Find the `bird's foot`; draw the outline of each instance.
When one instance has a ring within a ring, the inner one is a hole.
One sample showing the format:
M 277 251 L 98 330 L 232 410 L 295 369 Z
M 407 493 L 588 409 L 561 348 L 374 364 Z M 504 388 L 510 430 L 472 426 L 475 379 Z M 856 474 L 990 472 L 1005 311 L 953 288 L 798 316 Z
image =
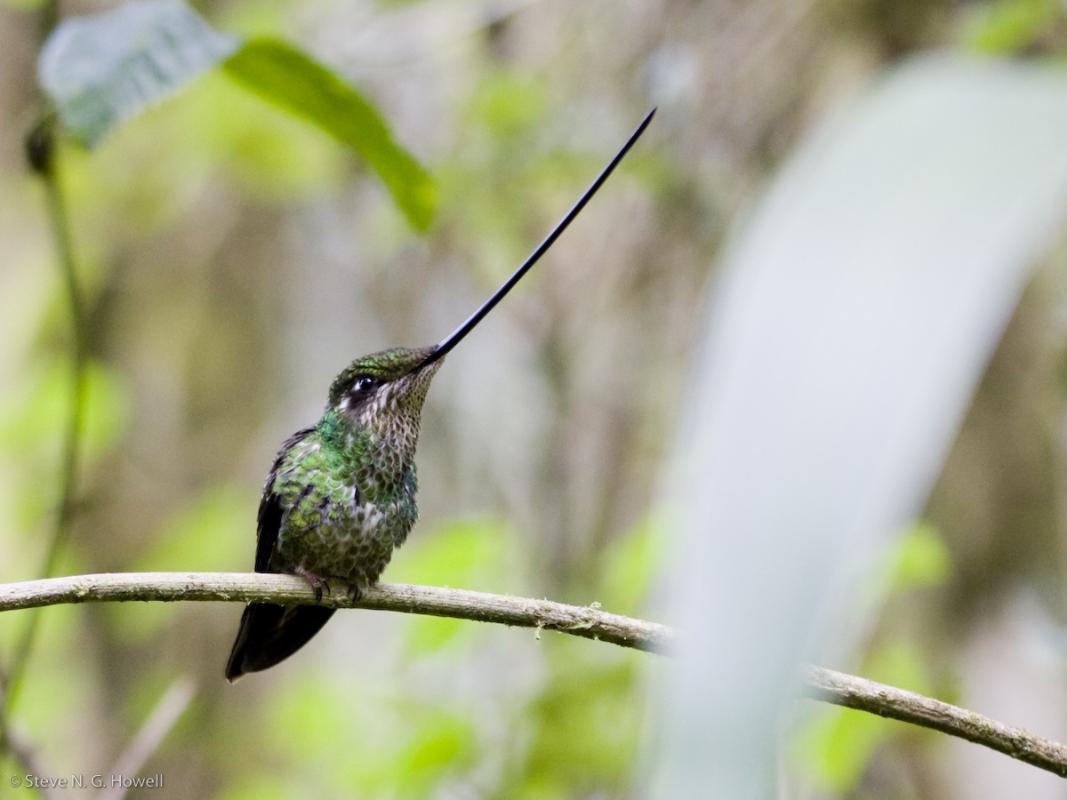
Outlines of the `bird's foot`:
M 294 573 L 306 580 L 314 592 L 316 603 L 321 602 L 324 590 L 328 596 L 332 594 L 328 583 L 326 579 L 301 567 L 297 567 Z
M 358 602 L 363 597 L 363 589 L 359 583 L 353 580 L 348 585 L 348 600 L 352 603 Z

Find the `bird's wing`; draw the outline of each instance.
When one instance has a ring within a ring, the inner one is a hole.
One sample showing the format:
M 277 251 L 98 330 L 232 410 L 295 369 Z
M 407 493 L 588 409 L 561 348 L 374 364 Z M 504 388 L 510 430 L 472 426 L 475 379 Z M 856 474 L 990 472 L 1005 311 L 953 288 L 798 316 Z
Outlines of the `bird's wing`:
M 275 480 L 282 461 L 291 449 L 315 430 L 312 426 L 296 432 L 284 442 L 272 467 L 265 486 L 259 507 L 257 521 L 257 545 L 254 568 L 256 572 L 272 572 L 271 563 L 277 542 L 284 511 L 279 497 L 274 490 Z
M 250 603 L 244 610 L 238 632 L 226 668 L 226 678 L 232 682 L 247 672 L 264 670 L 282 661 L 309 641 L 334 613 L 334 609 L 308 605 L 288 607 L 270 603 Z M 286 510 L 274 489 L 277 476 L 287 455 L 315 429 L 307 428 L 296 433 L 284 442 L 273 465 L 265 486 L 258 513 L 257 545 L 255 563 L 255 572 L 276 572 L 273 561 L 283 518 Z

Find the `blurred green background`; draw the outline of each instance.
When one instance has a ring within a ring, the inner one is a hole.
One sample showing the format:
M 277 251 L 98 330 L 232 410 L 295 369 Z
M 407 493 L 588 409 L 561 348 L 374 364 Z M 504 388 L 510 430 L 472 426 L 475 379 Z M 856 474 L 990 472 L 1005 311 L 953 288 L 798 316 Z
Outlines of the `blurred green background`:
M 57 572 L 250 569 L 259 489 L 276 448 L 288 434 L 318 418 L 332 376 L 353 357 L 389 346 L 437 342 L 507 275 L 579 193 L 651 105 L 661 113 L 632 156 L 524 285 L 448 360 L 428 399 L 419 454 L 421 521 L 384 578 L 528 595 L 648 615 L 668 534 L 654 506 L 719 245 L 801 134 L 895 60 L 927 48 L 1058 62 L 1067 50 L 1067 14 L 1054 0 L 888 2 L 884 0 L 369 2 L 221 0 L 197 8 L 225 32 L 281 35 L 358 85 L 434 178 L 438 207 L 430 229 L 416 234 L 368 166 L 316 128 L 266 104 L 216 72 L 121 126 L 91 152 L 65 145 L 60 155 L 88 314 L 90 365 L 85 453 L 69 543 Z M 126 605 L 49 608 L 12 721 L 55 775 L 106 771 L 175 677 L 192 676 L 198 689 L 189 709 L 142 771 L 165 773 L 167 798 L 635 798 L 639 744 L 649 734 L 644 688 L 657 659 L 594 642 L 454 621 L 367 612 L 343 612 L 297 658 L 229 687 L 221 675 L 240 612 L 237 604 Z M 886 559 L 888 605 L 868 637 L 864 675 L 977 707 L 1052 736 L 1064 736 L 1063 442 L 1066 282 L 1058 255 L 1029 293 L 988 374 L 923 522 Z M 3 0 L 0 12 L 0 581 L 35 578 L 50 535 L 69 386 L 69 320 L 39 183 L 24 166 L 22 140 L 37 114 L 38 3 Z M 972 797 L 964 745 L 857 713 L 819 709 L 790 747 L 788 797 Z M 1042 702 L 997 704 L 996 674 L 1009 669 Z M 0 622 L 2 655 L 13 652 L 27 615 L 7 613 Z M 1038 776 L 1026 797 L 1055 796 L 1051 777 Z M 101 3 L 69 3 L 64 16 L 110 8 Z

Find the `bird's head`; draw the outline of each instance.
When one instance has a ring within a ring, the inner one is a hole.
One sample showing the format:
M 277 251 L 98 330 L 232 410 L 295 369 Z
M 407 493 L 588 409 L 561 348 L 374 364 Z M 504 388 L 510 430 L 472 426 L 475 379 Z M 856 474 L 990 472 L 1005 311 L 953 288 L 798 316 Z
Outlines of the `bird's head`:
M 444 359 L 433 357 L 436 347 L 421 348 L 393 348 L 356 359 L 338 375 L 331 386 L 328 407 L 351 424 L 375 428 L 383 417 L 417 417 L 420 413 L 432 378 Z

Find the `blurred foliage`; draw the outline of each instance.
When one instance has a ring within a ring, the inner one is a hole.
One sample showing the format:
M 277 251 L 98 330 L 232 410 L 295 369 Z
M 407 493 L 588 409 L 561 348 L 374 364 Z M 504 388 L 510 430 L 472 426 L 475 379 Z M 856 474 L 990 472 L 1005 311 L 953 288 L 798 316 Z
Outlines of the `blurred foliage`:
M 895 557 L 891 561 L 891 580 L 890 587 L 892 591 L 904 591 L 909 589 L 941 585 L 947 580 L 951 572 L 951 558 L 943 538 L 932 524 L 924 521 L 915 525 L 900 538 L 896 545 Z
M 490 521 L 457 521 L 446 523 L 419 540 L 414 546 L 404 548 L 396 555 L 390 569 L 390 578 L 399 582 L 418 583 L 460 588 L 478 587 L 486 591 L 504 592 L 513 591 L 519 572 L 515 567 L 513 551 L 515 547 L 513 533 L 502 523 Z M 473 636 L 477 635 L 477 627 L 460 620 L 415 616 L 408 622 L 408 648 L 412 656 L 426 655 L 454 641 L 463 633 Z
M 39 487 L 50 487 L 59 457 L 60 441 L 55 432 L 61 430 L 66 419 L 72 378 L 67 363 L 42 360 L 23 374 L 21 383 L 11 392 L 0 396 L 0 458 L 19 464 L 17 472 L 10 476 L 10 496 L 0 500 L 0 518 L 10 520 L 16 529 L 30 529 L 44 519 L 57 499 L 53 489 L 40 492 Z M 127 425 L 130 399 L 121 377 L 105 364 L 93 360 L 86 371 L 87 401 L 83 426 L 83 459 L 90 465 L 103 457 L 121 438 Z
M 970 19 L 964 30 L 964 40 L 967 46 L 978 52 L 991 55 L 998 54 L 1014 53 L 1034 44 L 1036 40 L 1046 35 L 1054 28 L 1064 31 L 1067 18 L 1062 5 L 1054 0 L 1000 0 L 976 6 Z
M 62 729 L 80 738 L 84 744 L 79 749 L 90 757 L 103 758 L 102 742 L 94 733 L 93 713 L 105 699 L 100 696 L 101 672 L 84 654 L 92 652 L 94 645 L 83 624 L 83 616 L 76 607 L 68 606 L 44 616 L 36 650 L 30 661 L 27 677 L 22 687 L 18 713 L 18 727 L 38 735 L 51 730 Z M 85 709 L 91 712 L 81 716 L 72 714 L 71 709 Z M 56 653 L 68 654 L 64 659 L 54 658 Z
M 600 589 L 596 596 L 601 605 L 618 613 L 630 615 L 639 615 L 645 606 L 656 579 L 660 575 L 669 542 L 669 530 L 663 515 L 653 513 L 632 530 L 621 535 L 607 546 L 602 556 L 600 567 Z
M 147 548 L 129 560 L 129 569 L 136 571 L 172 571 L 179 570 L 202 571 L 222 570 L 239 571 L 245 568 L 252 539 L 248 535 L 249 509 L 255 507 L 257 499 L 253 492 L 230 486 L 211 487 L 181 507 L 151 535 Z M 163 604 L 139 604 L 133 607 L 119 605 L 104 607 L 101 611 L 106 617 L 116 640 L 128 646 L 151 643 L 152 638 L 166 633 L 176 611 Z
M 527 134 L 544 122 L 549 103 L 546 86 L 534 76 L 504 68 L 498 68 L 487 72 L 475 89 L 468 103 L 465 115 L 471 124 L 479 127 L 475 130 L 484 131 L 483 137 L 493 141 L 509 139 Z
M 543 691 L 522 710 L 521 724 L 529 737 L 528 745 L 519 752 L 501 788 L 499 796 L 535 800 L 623 794 L 636 776 L 639 737 L 646 709 L 634 699 L 641 686 L 642 655 L 637 653 L 593 652 L 579 643 L 559 641 L 552 643 L 549 653 L 548 675 Z
M 148 549 L 131 559 L 131 569 L 138 571 L 172 571 L 176 569 L 203 570 L 234 568 L 247 558 L 249 541 L 240 535 L 248 528 L 249 509 L 255 506 L 257 498 L 252 492 L 229 486 L 219 486 L 210 488 L 198 497 L 193 497 L 170 518 L 163 523 L 162 528 L 151 537 Z
M 343 796 L 360 791 L 370 797 L 423 797 L 429 788 L 468 768 L 475 755 L 473 722 L 447 710 L 447 706 L 409 700 L 401 695 L 355 693 L 350 685 L 293 682 L 270 706 L 267 729 L 275 733 L 267 742 L 284 762 L 299 763 L 317 777 L 318 796 Z M 288 734 L 292 731 L 301 731 L 299 739 Z M 354 740 L 362 744 L 353 749 Z
M 36 370 L 24 375 L 20 393 L 13 393 L 2 398 L 0 406 L 0 448 L 19 455 L 25 467 L 36 456 L 42 460 L 54 458 L 55 453 L 39 454 L 40 450 L 54 443 L 51 435 L 60 427 L 66 411 L 70 380 L 69 370 L 64 363 L 39 364 Z M 88 395 L 91 399 L 87 406 L 84 437 L 86 455 L 90 460 L 99 457 L 120 438 L 128 412 L 128 398 L 120 377 L 102 363 L 91 362 L 87 371 Z

